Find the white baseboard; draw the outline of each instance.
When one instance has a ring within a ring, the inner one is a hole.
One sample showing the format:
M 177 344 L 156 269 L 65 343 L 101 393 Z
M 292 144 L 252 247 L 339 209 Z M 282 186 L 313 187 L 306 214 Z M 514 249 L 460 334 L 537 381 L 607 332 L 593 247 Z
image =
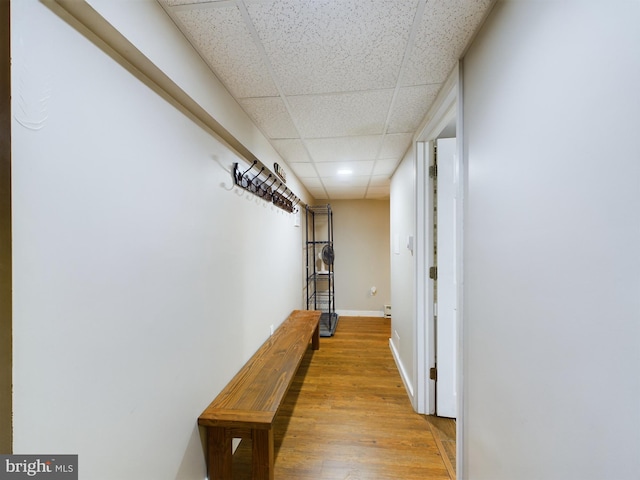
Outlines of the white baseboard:
M 411 400 L 412 405 L 414 405 L 414 393 L 412 383 L 407 374 L 406 370 L 403 365 L 395 346 L 392 339 L 390 337 L 389 342 L 391 352 L 397 367 L 406 390 Z
M 336 310 L 339 316 L 343 316 L 366 317 L 383 317 L 384 315 L 383 310 L 369 311 L 344 310 L 343 310 Z

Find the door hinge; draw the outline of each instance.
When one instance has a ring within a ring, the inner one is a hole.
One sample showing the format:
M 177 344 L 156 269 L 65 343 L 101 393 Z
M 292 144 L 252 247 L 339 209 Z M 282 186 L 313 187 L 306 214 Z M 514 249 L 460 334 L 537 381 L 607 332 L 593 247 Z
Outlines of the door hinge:
M 429 278 L 435 280 L 437 280 L 437 267 L 434 266 L 429 268 Z
M 437 380 L 437 368 L 435 367 L 431 367 L 429 371 L 429 376 L 430 380 L 438 381 Z
M 432 178 L 436 178 L 437 176 L 437 165 L 434 165 L 429 167 L 429 177 Z

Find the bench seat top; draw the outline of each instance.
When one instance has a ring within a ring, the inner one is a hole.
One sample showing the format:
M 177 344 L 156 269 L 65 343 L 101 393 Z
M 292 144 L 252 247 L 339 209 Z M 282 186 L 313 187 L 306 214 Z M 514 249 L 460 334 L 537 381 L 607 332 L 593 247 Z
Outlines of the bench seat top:
M 321 311 L 295 310 L 289 316 L 264 343 L 198 418 L 198 425 L 210 427 L 248 428 L 270 428 L 274 418 L 308 347 L 309 342 L 318 328 Z

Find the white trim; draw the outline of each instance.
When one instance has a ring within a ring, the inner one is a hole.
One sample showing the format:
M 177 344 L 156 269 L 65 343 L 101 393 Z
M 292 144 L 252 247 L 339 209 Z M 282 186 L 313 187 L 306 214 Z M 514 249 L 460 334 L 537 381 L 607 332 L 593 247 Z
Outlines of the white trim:
M 414 391 L 413 386 L 404 366 L 397 351 L 392 339 L 389 339 L 389 343 L 391 352 L 397 367 L 406 390 L 413 404 L 414 402 Z
M 415 347 L 414 364 L 416 392 L 412 406 L 417 413 L 424 414 L 429 412 L 433 404 L 428 397 L 427 374 L 427 362 L 425 358 L 427 354 L 425 347 L 428 343 L 428 322 L 423 320 L 432 316 L 428 310 L 429 303 L 428 298 L 426 275 L 429 265 L 428 245 L 431 244 L 425 219 L 429 210 L 426 196 L 428 184 L 428 169 L 426 165 L 429 161 L 427 150 L 429 144 L 425 142 L 416 142 L 416 151 L 415 173 L 416 181 L 416 211 L 415 226 L 416 230 L 415 267 L 415 286 L 414 329 Z
M 423 414 L 435 414 L 435 382 L 428 379 L 428 367 L 435 366 L 435 347 L 433 313 L 434 302 L 432 284 L 426 277 L 430 264 L 430 254 L 433 250 L 432 230 L 426 226 L 432 219 L 432 210 L 428 196 L 432 189 L 426 164 L 433 162 L 430 157 L 431 143 L 457 114 L 460 69 L 457 65 L 451 73 L 426 116 L 418 134 L 414 137 L 418 143 L 416 158 L 416 253 L 415 260 L 416 288 L 414 318 L 415 346 L 415 377 L 416 389 L 415 400 L 413 405 L 416 412 Z M 456 127 L 460 125 L 459 120 Z
M 336 312 L 339 316 L 362 317 L 384 317 L 384 311 L 382 310 L 369 311 L 351 310 L 336 310 Z
M 456 108 L 458 92 L 458 85 L 459 67 L 456 66 L 448 77 L 430 109 L 429 110 L 421 127 L 414 138 L 418 141 L 426 141 L 433 140 L 442 131 L 449 121 L 456 113 Z
M 464 352 L 464 312 L 463 308 L 464 304 L 464 238 L 465 218 L 464 214 L 467 202 L 466 196 L 467 186 L 467 164 L 465 160 L 464 137 L 464 112 L 463 103 L 464 97 L 463 70 L 464 66 L 463 61 L 458 61 L 458 102 L 456 123 L 457 153 L 457 166 L 459 174 L 458 183 L 458 196 L 456 218 L 458 223 L 457 236 L 457 257 L 456 261 L 457 269 L 457 329 L 457 410 L 456 433 L 456 466 L 457 478 L 465 478 L 464 464 L 463 460 L 464 454 L 464 431 L 463 427 L 465 419 L 464 396 L 464 374 L 465 368 L 464 363 L 465 359 Z
M 434 295 L 434 287 L 433 280 L 427 278 L 430 266 L 432 265 L 435 240 L 434 230 L 433 226 L 435 222 L 433 204 L 434 182 L 428 175 L 428 168 L 426 168 L 423 186 L 425 190 L 424 217 L 425 227 L 424 231 L 426 264 L 423 273 L 425 279 L 423 298 L 425 302 L 424 311 L 424 335 L 420 337 L 425 347 L 422 360 L 424 372 L 424 390 L 425 414 L 436 415 L 436 396 L 435 381 L 427 378 L 429 369 L 436 366 L 436 338 L 435 317 L 437 313 L 437 307 Z M 426 165 L 431 166 L 435 164 L 434 153 L 434 140 L 425 143 L 426 153 Z

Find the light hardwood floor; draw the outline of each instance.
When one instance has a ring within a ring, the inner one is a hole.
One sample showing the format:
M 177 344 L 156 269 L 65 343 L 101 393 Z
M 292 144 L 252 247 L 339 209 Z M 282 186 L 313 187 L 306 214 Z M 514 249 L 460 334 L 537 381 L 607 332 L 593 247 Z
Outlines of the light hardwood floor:
M 453 420 L 418 415 L 413 410 L 389 349 L 390 319 L 367 317 L 341 317 L 334 337 L 321 339 L 320 350 L 307 352 L 275 423 L 275 480 L 381 480 L 385 479 L 422 480 L 455 480 L 455 424 Z M 250 446 L 245 440 L 234 454 L 234 478 L 250 479 Z

